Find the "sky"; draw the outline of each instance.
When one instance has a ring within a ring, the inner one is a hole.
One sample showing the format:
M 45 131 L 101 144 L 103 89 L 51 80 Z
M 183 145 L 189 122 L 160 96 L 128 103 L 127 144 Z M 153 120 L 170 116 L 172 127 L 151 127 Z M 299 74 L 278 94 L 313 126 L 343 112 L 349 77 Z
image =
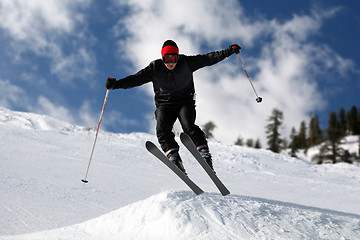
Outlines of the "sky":
M 261 139 L 262 147 L 266 147 L 265 125 L 274 108 L 281 110 L 284 114 L 283 136 L 288 138 L 292 127 L 299 128 L 301 120 L 308 121 L 311 115 L 318 115 L 322 126 L 326 129 L 329 112 L 343 108 L 348 111 L 352 106 L 359 106 L 360 72 L 359 44 L 360 40 L 360 16 L 358 12 L 360 2 L 347 0 L 274 1 L 204 0 L 195 1 L 113 0 L 104 1 L 84 0 L 0 0 L 0 106 L 13 110 L 38 113 L 55 117 L 77 125 L 96 128 L 106 92 L 105 83 L 108 77 L 122 78 L 135 73 L 148 65 L 152 61 L 161 57 L 160 52 L 163 42 L 168 39 L 176 41 L 182 54 L 195 55 L 227 48 L 230 44 L 237 43 L 242 47 L 240 56 L 259 96 L 264 99 L 260 105 L 236 56 L 232 56 L 213 66 L 201 69 L 194 73 L 197 96 L 197 124 L 201 126 L 210 121 L 215 123 L 214 135 L 216 140 L 231 144 L 240 136 L 245 139 Z M 101 128 L 108 131 L 125 133 L 136 132 L 155 133 L 154 105 L 152 85 L 148 84 L 128 90 L 110 90 Z

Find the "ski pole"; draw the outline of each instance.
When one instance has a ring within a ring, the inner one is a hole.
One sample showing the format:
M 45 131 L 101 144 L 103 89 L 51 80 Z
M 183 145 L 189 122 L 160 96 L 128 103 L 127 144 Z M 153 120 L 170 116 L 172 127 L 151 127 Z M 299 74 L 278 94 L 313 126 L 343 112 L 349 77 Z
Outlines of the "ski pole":
M 245 68 L 243 63 L 240 58 L 239 54 L 238 53 L 236 54 L 242 66 L 245 73 L 246 74 L 249 81 L 254 91 L 257 98 L 256 99 L 256 100 L 259 104 L 262 100 L 262 98 L 258 96 L 258 95 L 249 76 Z
M 95 146 L 98 134 L 98 133 L 102 119 L 104 112 L 108 96 L 109 92 L 110 89 L 107 89 L 104 102 L 103 105 L 98 124 L 94 141 L 91 152 L 90 157 L 87 168 L 86 173 L 84 179 L 82 179 L 80 180 L 84 183 L 83 186 L 83 188 L 85 184 L 88 183 L 87 177 L 91 162 Z

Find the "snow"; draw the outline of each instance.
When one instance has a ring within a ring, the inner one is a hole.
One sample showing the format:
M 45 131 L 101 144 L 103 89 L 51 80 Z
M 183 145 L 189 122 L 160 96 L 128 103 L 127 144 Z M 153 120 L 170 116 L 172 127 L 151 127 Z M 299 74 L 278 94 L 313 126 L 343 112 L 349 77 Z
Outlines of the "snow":
M 340 143 L 340 147 L 347 151 L 351 154 L 358 154 L 359 149 L 359 145 L 358 142 L 359 136 L 346 136 Z M 317 146 L 315 146 L 308 149 L 305 154 L 304 150 L 299 150 L 298 154 L 296 155 L 300 158 L 308 161 L 311 162 L 314 156 L 318 154 L 319 154 L 321 145 Z M 331 160 L 327 161 L 332 163 L 332 162 Z M 354 164 L 359 164 L 356 162 L 354 162 Z M 284 154 L 288 154 L 290 153 L 286 153 Z
M 0 107 L 0 240 L 41 239 L 311 239 L 357 239 L 360 234 L 360 180 L 359 167 L 347 164 L 319 165 L 267 151 L 213 142 L 209 143 L 214 159 L 214 166 L 219 177 L 232 193 L 228 196 L 223 197 L 201 167 L 183 147 L 180 152 L 189 176 L 207 193 L 197 196 L 192 193 L 182 181 L 158 160 L 148 153 L 144 146 L 147 139 L 156 143 L 156 137 L 147 133 L 116 134 L 100 130 L 88 176 L 89 183 L 84 186 L 81 180 L 84 176 L 96 130 L 70 124 L 50 117 L 29 113 L 15 112 Z M 356 137 L 347 141 L 354 145 Z

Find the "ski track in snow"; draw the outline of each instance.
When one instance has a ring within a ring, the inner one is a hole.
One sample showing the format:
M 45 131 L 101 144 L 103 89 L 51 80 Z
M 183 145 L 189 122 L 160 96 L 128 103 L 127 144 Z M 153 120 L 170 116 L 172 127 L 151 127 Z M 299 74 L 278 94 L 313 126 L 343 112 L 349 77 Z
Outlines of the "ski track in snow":
M 189 191 L 172 191 L 155 195 L 147 199 L 134 203 L 102 216 L 76 225 L 59 229 L 17 236 L 3 236 L 3 240 L 12 239 L 16 240 L 47 239 L 91 239 L 351 239 L 360 233 L 360 215 L 342 213 L 330 210 L 308 207 L 289 203 L 270 200 L 236 195 L 229 197 L 224 197 L 216 193 L 206 193 L 198 197 Z
M 100 131 L 88 177 L 89 182 L 84 188 L 80 180 L 84 177 L 94 136 L 94 129 L 76 126 L 45 116 L 28 113 L 14 112 L 0 107 L 0 240 L 50 239 L 357 239 L 360 234 L 360 180 L 359 167 L 347 164 L 325 165 L 313 165 L 307 161 L 291 158 L 264 150 L 259 150 L 213 142 L 209 142 L 213 155 L 215 168 L 219 176 L 232 193 L 228 197 L 222 197 L 204 171 L 183 147 L 180 152 L 189 175 L 206 193 L 197 197 L 173 174 L 160 162 L 149 154 L 144 147 L 145 140 L 156 142 L 155 136 L 143 133 L 117 134 Z M 349 141 L 353 150 L 357 141 Z

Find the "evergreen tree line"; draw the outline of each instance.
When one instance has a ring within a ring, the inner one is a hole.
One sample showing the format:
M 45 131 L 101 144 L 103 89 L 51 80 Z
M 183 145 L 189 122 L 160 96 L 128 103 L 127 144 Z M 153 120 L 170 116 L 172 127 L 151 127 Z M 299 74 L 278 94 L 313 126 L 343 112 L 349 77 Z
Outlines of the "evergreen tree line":
M 274 109 L 268 120 L 269 123 L 266 127 L 266 131 L 269 149 L 274 152 L 278 153 L 285 149 L 289 149 L 292 156 L 296 157 L 299 150 L 304 150 L 305 154 L 309 148 L 318 145 L 320 146 L 320 152 L 312 160 L 313 162 L 321 164 L 325 161 L 331 161 L 332 163 L 343 162 L 351 162 L 354 160 L 359 160 L 360 148 L 357 155 L 355 154 L 352 155 L 347 151 L 340 147 L 345 136 L 354 135 L 359 135 L 359 146 L 360 144 L 360 111 L 354 105 L 349 111 L 345 111 L 342 107 L 339 112 L 332 112 L 329 114 L 328 127 L 324 130 L 320 128 L 319 120 L 317 116 L 312 116 L 308 125 L 302 120 L 298 131 L 293 127 L 291 131 L 290 142 L 288 145 L 286 138 L 282 137 L 279 130 L 281 129 L 283 121 L 283 114 L 279 109 Z
M 320 146 L 320 153 L 314 157 L 313 161 L 320 164 L 326 161 L 331 161 L 332 163 L 343 162 L 351 162 L 354 160 L 360 161 L 360 108 L 353 106 L 348 112 L 342 107 L 339 112 L 332 112 L 329 114 L 328 125 L 327 129 L 321 129 L 318 117 L 316 116 L 312 116 L 308 124 L 304 121 L 301 122 L 298 131 L 293 126 L 290 136 L 290 141 L 285 137 L 281 135 L 281 129 L 283 125 L 284 116 L 283 112 L 277 109 L 273 109 L 271 115 L 267 120 L 266 133 L 268 149 L 276 153 L 279 153 L 284 150 L 290 149 L 290 153 L 293 157 L 297 157 L 298 150 L 302 150 L 306 153 L 309 148 L 318 145 Z M 359 135 L 359 147 L 358 154 L 351 155 L 348 151 L 344 150 L 340 146 L 344 137 L 351 135 Z M 249 147 L 261 148 L 260 140 L 248 139 L 245 141 L 240 135 L 234 144 L 237 145 L 245 145 Z M 213 131 L 217 126 L 211 121 L 202 127 L 207 138 L 213 138 Z
M 245 145 L 249 147 L 260 148 L 261 148 L 261 144 L 259 139 L 256 140 L 252 139 L 247 139 L 244 145 L 244 140 L 240 135 L 235 142 L 235 143 L 233 144 L 242 146 Z M 214 137 L 213 132 L 213 131 L 216 127 L 216 125 L 211 121 L 209 121 L 209 122 L 202 126 L 202 129 L 205 134 L 206 139 L 210 139 Z

